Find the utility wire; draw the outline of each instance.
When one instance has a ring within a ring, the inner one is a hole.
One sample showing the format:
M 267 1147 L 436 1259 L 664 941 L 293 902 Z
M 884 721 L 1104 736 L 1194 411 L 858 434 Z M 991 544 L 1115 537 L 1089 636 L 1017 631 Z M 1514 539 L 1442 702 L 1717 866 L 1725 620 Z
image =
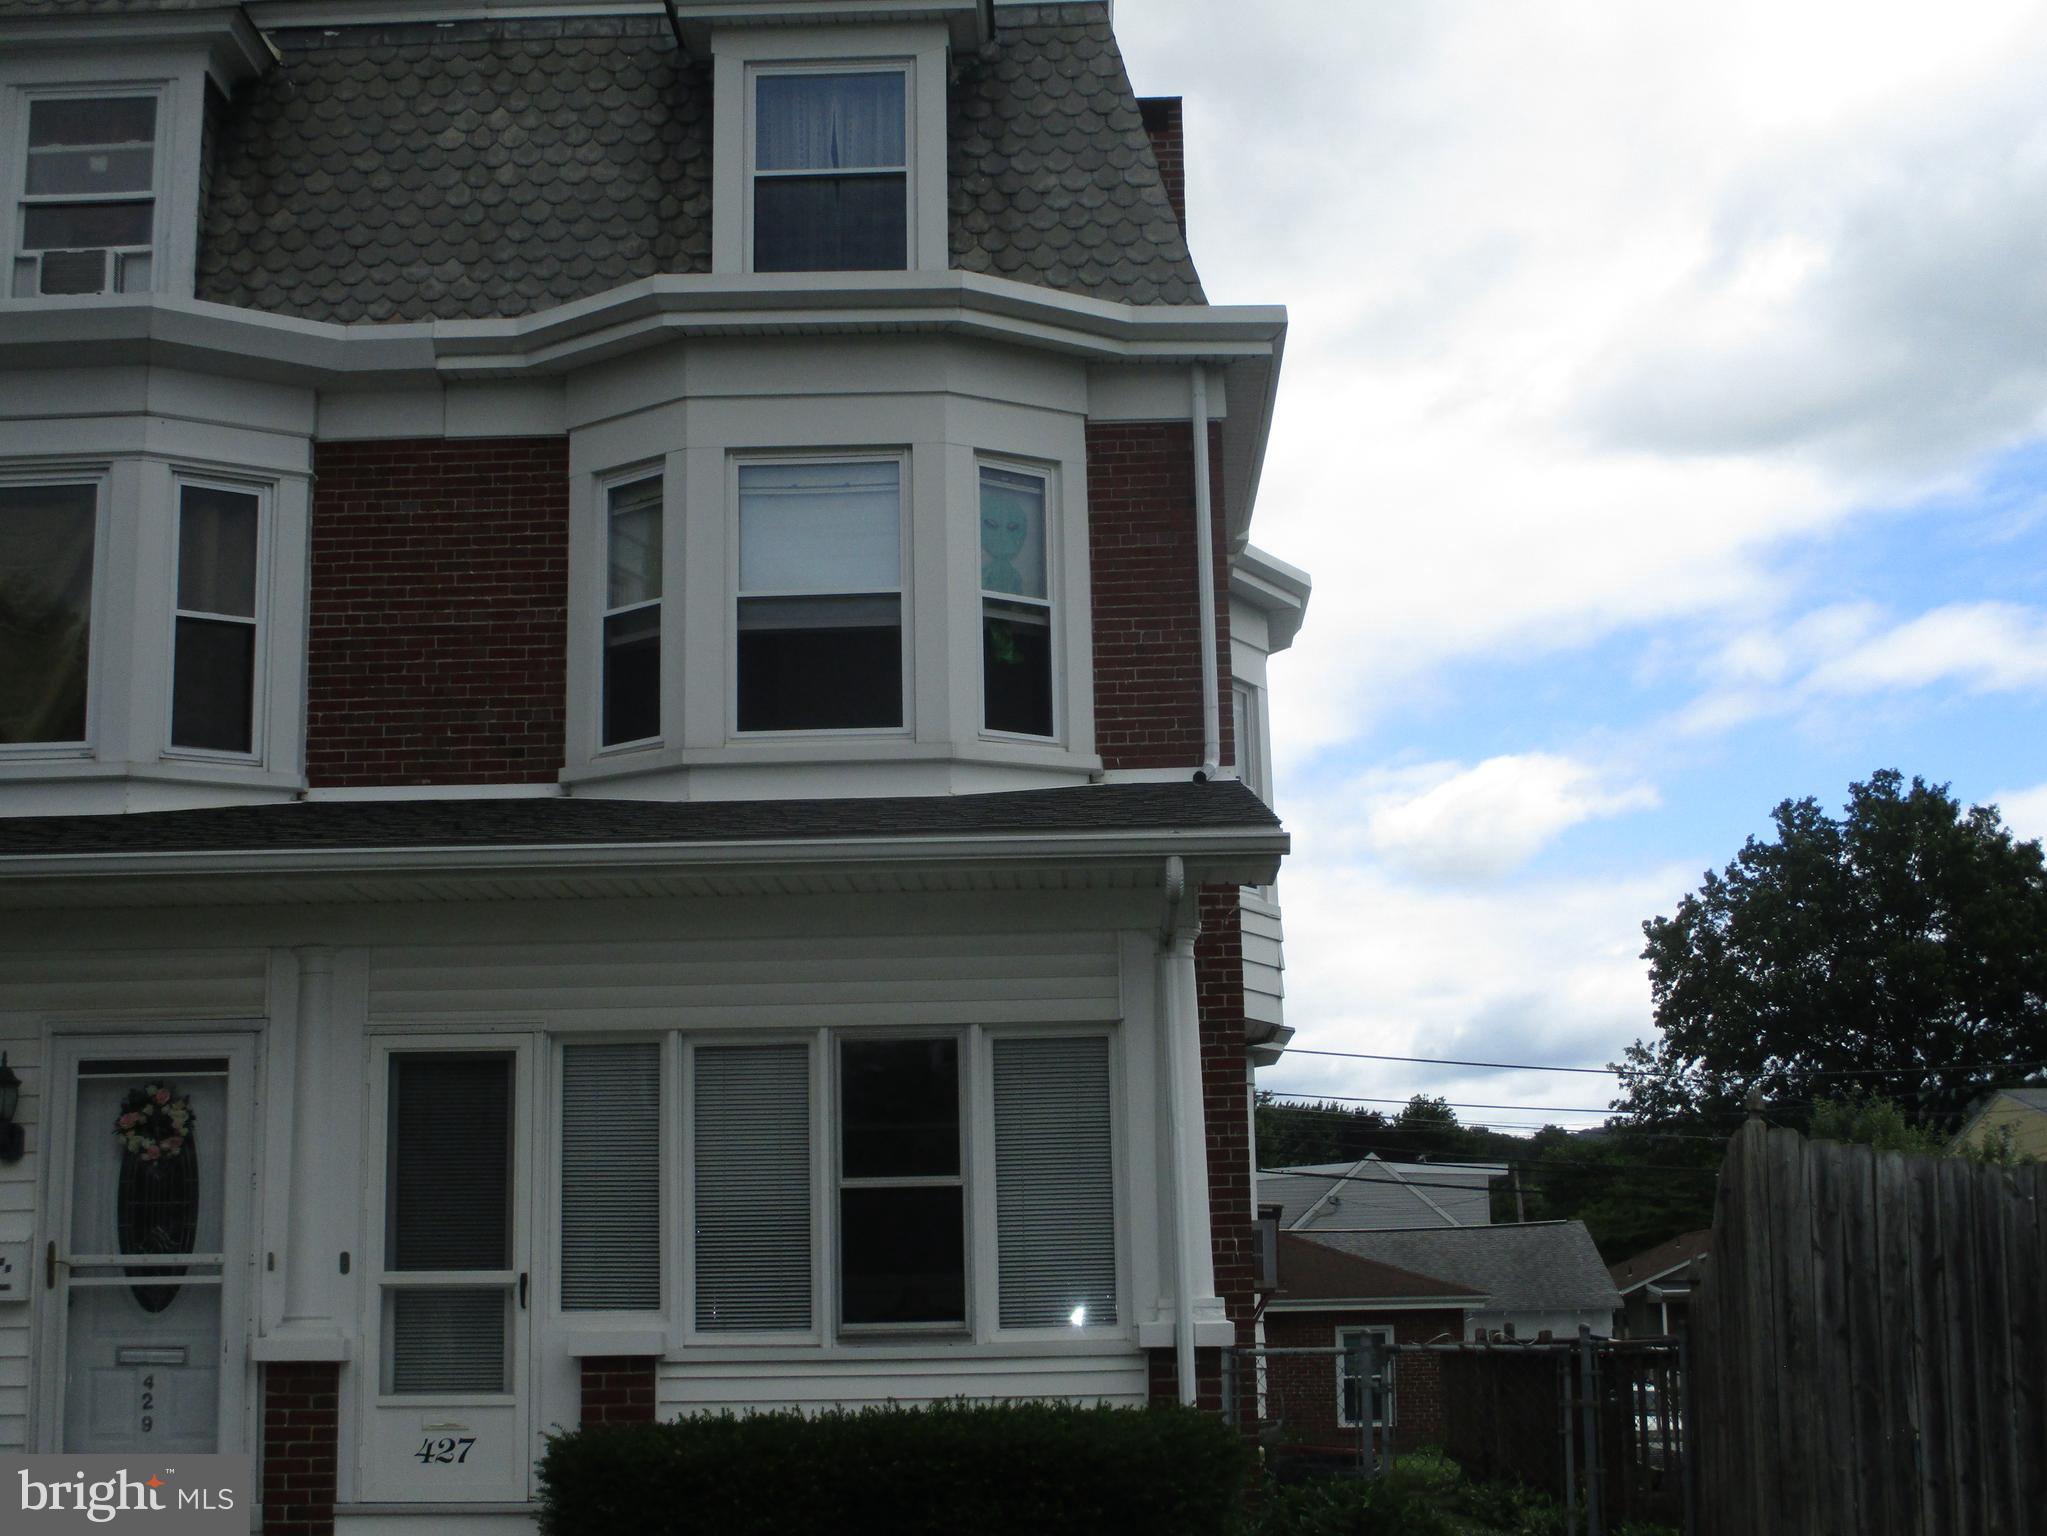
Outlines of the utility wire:
M 1652 1069 L 1519 1063 L 1353 1052 L 1289 1046 L 1285 1050 L 1286 1055 L 1294 1055 L 1529 1072 L 1544 1072 L 1618 1076 L 1623 1078 L 1659 1075 Z M 2047 1068 L 2047 1060 L 1986 1063 L 1969 1067 L 1911 1066 L 1888 1068 L 1814 1069 L 1799 1074 L 1805 1077 L 1871 1077 L 1968 1072 L 1988 1070 L 2035 1070 Z

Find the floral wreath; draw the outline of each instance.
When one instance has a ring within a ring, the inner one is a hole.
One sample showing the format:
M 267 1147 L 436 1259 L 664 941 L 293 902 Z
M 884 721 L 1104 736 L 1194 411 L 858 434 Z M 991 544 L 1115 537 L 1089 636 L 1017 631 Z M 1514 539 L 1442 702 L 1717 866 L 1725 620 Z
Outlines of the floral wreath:
M 123 1101 L 113 1133 L 123 1141 L 126 1151 L 147 1163 L 182 1156 L 190 1141 L 194 1118 L 188 1097 L 173 1097 L 170 1086 L 153 1083 L 130 1091 Z

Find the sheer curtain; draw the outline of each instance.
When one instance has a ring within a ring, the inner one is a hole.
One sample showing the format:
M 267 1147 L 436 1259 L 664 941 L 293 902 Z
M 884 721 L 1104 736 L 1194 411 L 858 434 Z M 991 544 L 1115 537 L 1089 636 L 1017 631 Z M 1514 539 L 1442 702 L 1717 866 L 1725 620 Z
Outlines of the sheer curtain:
M 799 74 L 763 76 L 758 82 L 756 121 L 756 168 L 765 171 L 894 169 L 905 166 L 905 76 L 894 70 L 833 75 Z

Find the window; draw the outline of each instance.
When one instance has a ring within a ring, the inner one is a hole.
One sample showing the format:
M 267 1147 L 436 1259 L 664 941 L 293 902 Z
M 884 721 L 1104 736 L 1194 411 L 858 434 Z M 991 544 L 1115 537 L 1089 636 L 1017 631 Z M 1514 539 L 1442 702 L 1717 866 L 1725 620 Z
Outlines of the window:
M 1345 1427 L 1363 1427 L 1364 1363 L 1363 1342 L 1368 1337 L 1375 1339 L 1382 1350 L 1394 1344 L 1394 1329 L 1386 1326 L 1338 1330 L 1338 1345 L 1343 1351 L 1337 1362 L 1339 1398 L 1339 1423 Z M 1375 1354 L 1371 1388 L 1372 1426 L 1381 1427 L 1392 1424 L 1394 1357 L 1383 1352 Z
M 497 1393 L 507 1390 L 509 1313 L 511 1308 L 513 1057 L 509 1054 L 407 1055 L 390 1058 L 384 1302 L 387 1314 L 384 1390 L 392 1394 Z
M 606 527 L 607 591 L 603 625 L 602 688 L 602 744 L 606 747 L 658 737 L 661 732 L 661 687 L 660 654 L 663 540 L 662 529 L 662 479 L 656 476 L 609 488 Z
M 562 1055 L 561 1302 L 564 1311 L 661 1309 L 660 1215 L 661 1193 L 660 1044 L 647 1042 L 564 1046 Z
M 1252 685 L 1242 682 L 1232 682 L 1232 720 L 1235 763 L 1240 780 L 1262 800 L 1270 799 L 1264 770 L 1263 727 L 1257 691 Z
M 183 482 L 180 487 L 170 744 L 175 748 L 246 755 L 253 751 L 257 654 L 260 497 L 253 491 Z
M 0 486 L 0 746 L 83 744 L 86 738 L 91 602 L 99 494 L 96 482 Z
M 842 71 L 759 73 L 754 80 L 752 195 L 753 269 L 760 272 L 869 270 L 901 270 L 907 266 L 909 208 L 907 72 L 900 67 Z
M 840 1138 L 840 1321 L 845 1326 L 963 1326 L 966 1320 L 965 1205 L 960 1106 L 960 1043 L 957 1037 L 840 1042 L 839 1062 Z
M 693 1051 L 695 1327 L 703 1333 L 807 1332 L 813 1324 L 810 1048 L 793 1043 L 752 1046 L 699 1046 Z
M 992 1047 L 993 1102 L 997 1197 L 999 1316 L 1003 1328 L 1112 1326 L 1117 1320 L 1115 1236 L 1107 1042 L 1106 1038 L 1000 1038 Z
M 18 212 L 12 292 L 15 297 L 147 291 L 152 281 L 156 194 L 158 99 L 153 94 L 97 97 L 43 96 L 28 101 L 23 192 Z
M 1053 680 L 1051 618 L 1047 566 L 1047 481 L 1040 475 L 985 465 L 980 470 L 979 498 L 981 564 L 984 722 L 987 730 L 1038 736 L 1053 735 Z
M 904 724 L 901 461 L 889 460 L 744 464 L 738 468 L 739 539 L 736 665 L 736 723 L 740 732 L 896 728 Z

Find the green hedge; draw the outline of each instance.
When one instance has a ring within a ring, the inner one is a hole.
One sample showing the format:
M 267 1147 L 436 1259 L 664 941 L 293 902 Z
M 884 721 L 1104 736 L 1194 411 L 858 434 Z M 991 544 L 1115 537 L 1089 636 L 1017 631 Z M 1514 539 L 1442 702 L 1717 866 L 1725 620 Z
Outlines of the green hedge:
M 1056 1532 L 1108 1532 L 1115 1536 L 1226 1536 L 1236 1521 L 1251 1459 L 1239 1436 L 1212 1415 L 1176 1407 L 1117 1409 L 1034 1403 L 963 1405 L 705 1417 L 656 1424 L 595 1426 L 552 1437 L 539 1468 L 543 1536 L 703 1536 L 807 1536 L 852 1529 L 886 1530 L 895 1536 L 1042 1536 Z

